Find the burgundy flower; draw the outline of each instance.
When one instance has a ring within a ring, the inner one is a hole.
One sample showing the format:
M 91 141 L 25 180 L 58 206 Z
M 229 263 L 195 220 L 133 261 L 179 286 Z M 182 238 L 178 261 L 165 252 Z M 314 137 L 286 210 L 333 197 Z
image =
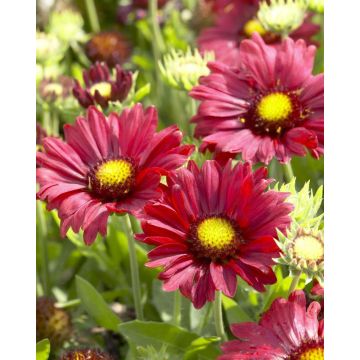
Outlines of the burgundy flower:
M 91 66 L 90 69 L 83 72 L 83 78 L 86 86 L 84 90 L 76 79 L 73 91 L 74 95 L 82 106 L 86 108 L 97 103 L 103 108 L 107 107 L 109 102 L 121 101 L 125 100 L 132 86 L 132 72 L 123 70 L 119 64 L 115 66 L 116 75 L 114 80 L 111 78 L 109 69 L 105 63 L 97 63 Z
M 145 217 L 142 223 L 144 234 L 138 234 L 137 239 L 157 247 L 149 253 L 148 267 L 164 267 L 159 277 L 164 282 L 163 289 L 170 292 L 180 288 L 181 293 L 192 301 L 196 308 L 200 308 L 208 301 L 213 301 L 216 289 L 228 296 L 233 297 L 237 289 L 237 274 L 258 291 L 265 291 L 264 285 L 274 283 L 276 279 L 271 267 L 274 258 L 278 257 L 279 250 L 274 240 L 276 229 L 285 229 L 290 223 L 289 213 L 293 206 L 284 201 L 289 194 L 266 190 L 271 180 L 266 179 L 267 171 L 264 167 L 253 172 L 249 163 L 239 163 L 232 169 L 230 160 L 223 168 L 215 161 L 207 160 L 200 170 L 194 161 L 189 162 L 188 166 L 170 174 L 167 187 L 163 187 L 163 197 L 158 201 L 144 208 Z
M 91 244 L 99 233 L 105 236 L 107 231 L 107 220 L 110 212 L 138 214 L 148 201 L 156 199 L 159 195 L 158 188 L 161 176 L 183 164 L 193 149 L 191 145 L 180 146 L 182 135 L 175 125 L 156 133 L 157 121 L 157 112 L 153 106 L 144 111 L 140 103 L 130 109 L 126 109 L 119 115 L 112 113 L 107 118 L 93 106 L 88 109 L 86 117 L 78 117 L 74 125 L 64 125 L 65 141 L 50 136 L 43 140 L 44 152 L 37 152 L 37 161 L 40 167 L 37 171 L 37 177 L 40 187 L 38 198 L 47 202 L 49 210 L 56 208 L 61 220 L 61 235 L 64 236 L 70 227 L 77 233 L 81 227 L 84 231 L 84 240 L 86 244 Z
M 239 68 L 233 68 L 219 62 L 209 62 L 211 74 L 200 79 L 200 85 L 192 89 L 190 96 L 201 101 L 197 115 L 191 120 L 196 123 L 195 136 L 204 137 L 201 150 L 209 149 L 217 154 L 224 153 L 232 155 L 241 153 L 244 160 L 260 161 L 268 164 L 274 156 L 282 163 L 288 162 L 293 155 L 304 156 L 307 148 L 316 159 L 323 153 L 324 130 L 323 117 L 324 89 L 323 74 L 313 76 L 312 72 L 316 48 L 312 46 L 307 47 L 303 40 L 294 41 L 288 38 L 277 48 L 266 45 L 258 34 L 254 34 L 251 40 L 244 40 L 240 45 Z
M 78 349 L 80 350 L 75 350 L 69 351 L 62 355 L 63 356 L 59 359 L 62 360 L 114 360 L 112 356 L 109 354 L 98 349 Z
M 50 78 L 46 78 L 41 81 L 39 85 L 39 93 L 42 99 L 46 101 L 53 102 L 59 99 L 65 99 L 71 95 L 72 88 L 73 82 L 72 78 L 62 75 L 55 79 Z
M 240 42 L 244 39 L 251 37 L 254 32 L 259 33 L 267 44 L 279 45 L 281 42 L 281 36 L 266 31 L 256 17 L 259 6 L 259 0 L 216 0 L 214 6 L 214 11 L 216 15 L 216 19 L 215 26 L 203 29 L 198 39 L 198 44 L 201 51 L 215 51 L 216 60 L 226 63 L 231 66 L 239 66 L 239 60 Z M 303 39 L 309 44 L 314 44 L 312 37 L 319 31 L 320 27 L 311 22 L 313 15 L 309 14 L 302 25 L 290 35 L 294 40 Z
M 115 31 L 105 31 L 94 35 L 85 45 L 85 51 L 87 56 L 93 63 L 98 62 L 104 62 L 110 67 L 114 67 L 118 64 L 123 64 L 129 57 L 131 52 L 131 48 L 129 43 L 127 39 L 120 33 Z
M 258 324 L 249 322 L 245 323 L 233 324 L 231 327 L 233 334 L 240 339 L 227 342 L 222 345 L 223 354 L 217 360 L 324 360 L 324 320 L 319 321 L 318 317 L 321 307 L 319 303 L 313 301 L 306 309 L 305 295 L 303 291 L 299 290 L 292 293 L 287 300 L 280 298 L 275 300 L 268 311 L 264 314 Z

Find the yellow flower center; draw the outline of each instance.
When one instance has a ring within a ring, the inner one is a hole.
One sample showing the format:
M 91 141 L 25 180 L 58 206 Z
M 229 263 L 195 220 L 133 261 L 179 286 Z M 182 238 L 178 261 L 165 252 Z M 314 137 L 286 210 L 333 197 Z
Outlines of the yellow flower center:
M 262 36 L 266 34 L 266 30 L 265 29 L 260 22 L 256 19 L 252 19 L 247 22 L 246 23 L 243 28 L 243 32 L 244 32 L 246 36 L 251 37 L 252 34 L 256 32 L 257 33 Z
M 319 260 L 323 259 L 324 254 L 324 250 L 323 243 L 317 238 L 311 235 L 305 235 L 295 238 L 294 251 L 297 256 L 305 260 Z
M 233 227 L 229 221 L 223 218 L 217 217 L 212 217 L 204 220 L 198 225 L 197 230 L 197 236 L 200 242 L 205 248 L 209 248 L 219 250 L 223 249 L 229 245 L 234 241 L 236 235 L 235 231 Z
M 111 84 L 107 82 L 100 82 L 95 84 L 90 88 L 90 92 L 92 96 L 94 96 L 96 91 L 97 90 L 100 94 L 103 97 L 108 99 L 111 95 Z
M 74 360 L 85 360 L 85 355 L 81 353 L 76 351 L 74 354 Z
M 259 116 L 264 120 L 270 122 L 276 122 L 286 120 L 293 110 L 292 102 L 289 96 L 285 94 L 281 93 L 273 93 L 268 95 L 267 95 L 262 98 L 257 106 L 257 111 Z
M 61 96 L 63 92 L 63 86 L 57 83 L 48 83 L 44 88 L 44 93 L 48 94 L 53 93 L 57 96 Z
M 132 176 L 133 169 L 132 164 L 125 160 L 110 160 L 100 165 L 96 172 L 96 179 L 100 182 L 101 186 L 107 186 L 105 187 L 121 185 L 125 184 L 128 179 Z
M 298 360 L 324 360 L 324 349 L 319 347 L 320 348 L 316 348 L 308 350 L 303 353 L 299 356 Z

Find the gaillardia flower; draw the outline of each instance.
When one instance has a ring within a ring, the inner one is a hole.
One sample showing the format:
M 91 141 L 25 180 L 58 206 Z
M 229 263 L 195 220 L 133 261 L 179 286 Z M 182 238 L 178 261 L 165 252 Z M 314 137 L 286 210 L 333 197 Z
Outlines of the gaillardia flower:
M 45 78 L 40 82 L 39 87 L 39 94 L 44 101 L 50 102 L 54 102 L 59 99 L 64 100 L 72 94 L 73 83 L 73 79 L 64 75 L 62 75 L 54 79 L 50 78 Z
M 109 354 L 98 349 L 78 349 L 80 350 L 75 350 L 69 351 L 62 355 L 63 356 L 59 359 L 62 360 L 114 360 L 112 356 Z
M 267 171 L 264 167 L 252 172 L 250 163 L 239 163 L 232 169 L 230 159 L 223 168 L 215 160 L 207 160 L 200 170 L 194 161 L 189 161 L 188 166 L 170 174 L 168 178 L 168 186 L 162 188 L 163 195 L 159 201 L 147 205 L 144 209 L 145 214 L 142 226 L 144 233 L 136 235 L 138 240 L 157 246 L 149 254 L 148 267 L 164 267 L 158 278 L 164 281 L 163 289 L 170 292 L 179 289 L 182 294 L 191 300 L 196 308 L 200 308 L 208 301 L 214 301 L 215 290 L 222 291 L 226 296 L 233 297 L 237 287 L 236 274 L 258 291 L 265 291 L 264 285 L 276 282 L 276 277 L 272 270 L 273 259 L 279 256 L 279 250 L 274 240 L 276 228 L 285 230 L 290 224 L 291 204 L 285 202 L 286 194 L 266 189 L 272 180 L 266 178 Z
M 93 63 L 98 62 L 104 62 L 110 67 L 114 67 L 118 64 L 123 64 L 128 58 L 130 54 L 130 46 L 128 40 L 121 34 L 117 32 L 113 31 L 108 31 L 96 34 L 86 43 L 85 48 L 85 52 L 88 57 Z
M 81 87 L 80 83 L 76 79 L 73 91 L 74 95 L 82 106 L 86 108 L 92 105 L 98 104 L 103 108 L 107 108 L 109 103 L 118 101 L 121 102 L 126 99 L 132 85 L 132 73 L 129 71 L 123 70 L 120 65 L 116 65 L 115 70 L 116 74 L 114 79 L 112 79 L 109 69 L 105 63 L 96 63 L 89 68 L 91 69 L 83 71 L 83 77 L 85 84 L 85 88 Z
M 314 301 L 306 309 L 306 299 L 303 291 L 295 291 L 290 295 L 288 300 L 281 298 L 275 300 L 268 311 L 262 315 L 259 324 L 247 322 L 231 325 L 232 333 L 240 340 L 233 340 L 225 343 L 221 346 L 223 353 L 218 359 L 225 360 L 324 360 L 324 320 L 317 320 L 321 307 L 319 303 Z
M 323 120 L 324 87 L 323 74 L 312 75 L 316 47 L 312 46 L 307 47 L 303 40 L 294 41 L 288 38 L 277 48 L 266 45 L 258 34 L 254 34 L 251 40 L 244 40 L 240 47 L 240 64 L 237 69 L 218 62 L 209 62 L 211 74 L 200 79 L 200 85 L 193 88 L 189 95 L 201 102 L 197 115 L 191 120 L 196 123 L 195 136 L 203 137 L 202 151 L 208 149 L 217 153 L 242 154 L 242 159 L 269 163 L 274 156 L 282 163 L 288 163 L 293 155 L 304 156 L 307 150 L 317 159 L 323 152 L 324 127 Z
M 208 75 L 210 72 L 207 66 L 207 62 L 214 60 L 214 57 L 213 53 L 205 53 L 202 57 L 196 48 L 193 52 L 189 47 L 185 54 L 174 50 L 164 56 L 163 61 L 158 64 L 164 81 L 170 86 L 180 90 L 184 90 L 188 91 L 198 84 L 198 81 L 201 76 Z
M 61 222 L 60 232 L 64 237 L 70 227 L 76 232 L 83 228 L 85 244 L 90 244 L 95 240 L 97 233 L 106 236 L 108 215 L 112 212 L 138 214 L 148 201 L 156 199 L 159 195 L 158 188 L 161 176 L 183 164 L 194 148 L 190 145 L 180 146 L 182 135 L 175 125 L 156 133 L 158 119 L 156 109 L 151 107 L 144 111 L 140 103 L 130 109 L 126 109 L 119 115 L 112 113 L 107 118 L 93 106 L 89 108 L 85 117 L 78 117 L 74 125 L 64 125 L 65 141 L 50 136 L 43 140 L 44 152 L 37 152 L 37 178 L 40 188 L 37 197 L 47 202 L 48 210 L 57 209 Z
M 257 13 L 259 9 L 260 0 L 215 0 L 214 9 L 216 16 L 215 26 L 203 29 L 198 39 L 198 45 L 201 52 L 208 51 L 214 51 L 216 59 L 229 65 L 234 66 L 238 66 L 240 48 L 239 46 L 242 40 L 249 38 L 255 33 L 259 34 L 267 44 L 278 46 L 281 42 L 281 36 L 265 29 L 257 17 Z M 315 43 L 311 39 L 320 29 L 319 25 L 312 23 L 311 20 L 312 15 L 307 14 L 302 25 L 288 35 L 294 40 L 303 39 L 309 44 Z

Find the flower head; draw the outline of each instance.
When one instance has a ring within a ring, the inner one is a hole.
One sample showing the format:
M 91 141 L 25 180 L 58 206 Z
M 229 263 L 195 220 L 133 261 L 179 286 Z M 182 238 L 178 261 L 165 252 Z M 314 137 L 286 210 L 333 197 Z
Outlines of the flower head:
M 62 43 L 56 36 L 52 34 L 48 34 L 41 32 L 36 31 L 36 61 L 43 64 L 56 63 L 62 59 L 65 53 L 65 49 Z
M 295 291 L 290 295 L 288 300 L 281 298 L 275 300 L 268 311 L 262 315 L 259 324 L 248 322 L 231 325 L 232 334 L 240 340 L 233 340 L 225 343 L 221 346 L 223 353 L 218 359 L 221 360 L 241 360 L 256 359 L 267 360 L 278 359 L 301 360 L 324 360 L 324 320 L 317 320 L 321 307 L 319 303 L 314 301 L 306 309 L 306 299 L 303 291 Z
M 130 46 L 128 40 L 121 34 L 117 32 L 113 31 L 108 31 L 96 34 L 86 43 L 85 48 L 85 52 L 88 57 L 93 63 L 97 62 L 104 62 L 110 67 L 114 67 L 118 64 L 122 64 L 126 61 L 130 54 Z
M 55 11 L 51 12 L 49 20 L 48 31 L 49 33 L 53 34 L 62 41 L 67 44 L 73 41 L 81 41 L 85 40 L 86 36 L 84 30 L 83 32 L 84 21 L 80 13 L 77 11 L 68 8 L 60 11 Z
M 275 260 L 278 263 L 287 266 L 291 273 L 301 272 L 305 274 L 309 280 L 316 279 L 323 285 L 324 273 L 324 252 L 323 229 L 323 214 L 317 214 L 322 204 L 322 186 L 318 189 L 315 195 L 309 189 L 308 181 L 298 193 L 295 188 L 295 178 L 289 184 L 285 184 L 280 187 L 280 191 L 289 192 L 292 194 L 286 200 L 294 205 L 294 209 L 291 215 L 293 221 L 291 227 L 284 233 L 278 231 L 278 244 L 282 252 L 280 258 Z M 274 187 L 277 191 L 278 186 Z
M 64 237 L 70 227 L 76 232 L 83 228 L 85 244 L 90 244 L 95 240 L 97 233 L 106 236 L 108 215 L 112 212 L 138 214 L 148 201 L 156 199 L 159 195 L 158 189 L 161 176 L 182 165 L 193 150 L 192 146 L 180 146 L 182 135 L 175 125 L 156 133 L 158 119 L 156 109 L 152 107 L 143 110 L 142 105 L 138 104 L 130 109 L 125 109 L 121 114 L 111 113 L 107 118 L 93 106 L 89 108 L 85 117 L 78 117 L 74 125 L 64 125 L 65 141 L 50 136 L 43 140 L 44 152 L 37 152 L 37 178 L 40 188 L 37 197 L 47 202 L 48 210 L 57 209 L 61 222 L 60 232 Z
M 98 104 L 103 108 L 107 108 L 110 101 L 111 102 L 121 101 L 125 100 L 132 86 L 132 73 L 129 71 L 123 70 L 120 65 L 116 65 L 115 70 L 115 79 L 112 79 L 109 69 L 105 63 L 96 63 L 82 73 L 85 84 L 85 88 L 81 87 L 80 83 L 76 80 L 73 90 L 74 95 L 82 106 L 86 108 L 92 105 Z
M 240 45 L 239 64 L 237 68 L 218 62 L 209 62 L 211 74 L 200 79 L 200 85 L 193 88 L 189 95 L 201 102 L 197 115 L 191 120 L 196 123 L 195 136 L 203 138 L 202 150 L 208 149 L 217 153 L 240 154 L 244 160 L 259 161 L 268 164 L 274 157 L 283 163 L 288 162 L 293 155 L 304 156 L 307 149 L 317 159 L 323 152 L 323 96 L 323 74 L 312 75 L 316 47 L 312 46 L 307 47 L 303 40 L 294 41 L 287 38 L 277 49 L 266 44 L 258 34 L 254 34 L 251 40 L 244 40 Z
M 216 59 L 231 66 L 239 66 L 239 60 L 240 44 L 242 40 L 249 38 L 255 33 L 259 34 L 267 44 L 274 46 L 279 46 L 281 42 L 281 36 L 266 29 L 256 16 L 259 9 L 260 0 L 214 0 L 214 8 L 216 19 L 214 26 L 204 29 L 200 34 L 198 41 L 198 45 L 201 52 L 208 51 L 215 51 Z M 315 43 L 312 38 L 320 29 L 319 25 L 312 23 L 312 14 L 307 14 L 301 26 L 297 29 L 288 35 L 294 40 L 303 39 L 309 44 Z
M 45 78 L 40 82 L 39 87 L 39 94 L 44 101 L 49 102 L 54 102 L 58 100 L 62 101 L 68 98 L 72 93 L 73 79 L 64 75 L 62 75 L 54 79 L 50 78 Z
M 207 66 L 208 61 L 214 60 L 214 57 L 212 53 L 206 53 L 202 57 L 196 48 L 193 53 L 189 47 L 185 54 L 174 50 L 173 50 L 168 54 L 164 56 L 163 62 L 159 62 L 159 67 L 164 80 L 168 85 L 178 89 L 188 91 L 198 84 L 198 81 L 201 76 L 208 75 L 210 71 Z
M 63 356 L 59 359 L 62 360 L 114 360 L 112 356 L 109 354 L 102 351 L 98 349 L 80 349 L 78 350 L 73 350 L 69 351 L 62 355 Z
M 41 297 L 36 299 L 36 335 L 37 341 L 48 338 L 53 348 L 57 348 L 61 346 L 65 341 L 69 339 L 72 332 L 71 318 L 67 312 L 62 309 L 56 307 L 54 300 L 46 297 Z
M 270 0 L 270 2 L 263 0 L 260 4 L 257 16 L 264 28 L 268 31 L 285 36 L 292 32 L 301 26 L 305 18 L 308 5 L 308 0 Z
M 170 174 L 167 187 L 163 187 L 163 196 L 157 202 L 147 205 L 144 210 L 145 214 L 142 226 L 144 233 L 137 235 L 137 239 L 157 247 L 149 253 L 148 267 L 162 266 L 163 270 L 158 277 L 164 281 L 163 290 L 168 291 L 179 289 L 183 295 L 191 300 L 196 308 L 200 308 L 208 301 L 213 301 L 216 290 L 222 291 L 226 296 L 234 297 L 237 286 L 236 274 L 258 291 L 265 291 L 264 285 L 274 283 L 276 278 L 271 268 L 273 261 L 279 254 L 279 250 L 274 240 L 276 236 L 276 228 L 284 230 L 290 225 L 291 204 L 285 202 L 286 194 L 266 189 L 272 180 L 266 179 L 267 171 L 264 167 L 253 172 L 249 163 L 238 163 L 233 169 L 229 160 L 223 168 L 214 160 L 205 162 L 200 170 L 194 161 L 189 161 L 188 167 L 179 169 L 176 173 Z

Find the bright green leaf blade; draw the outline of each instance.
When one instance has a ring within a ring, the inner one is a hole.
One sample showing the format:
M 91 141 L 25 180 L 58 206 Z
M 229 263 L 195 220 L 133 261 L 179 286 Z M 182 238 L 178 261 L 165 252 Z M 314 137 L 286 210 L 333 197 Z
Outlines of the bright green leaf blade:
M 229 298 L 223 295 L 222 299 L 222 303 L 224 307 L 228 321 L 231 324 L 236 323 L 253 321 L 253 319 L 242 309 L 240 305 L 235 302 L 234 300 Z
M 190 346 L 188 347 L 184 356 L 182 360 L 205 360 L 216 359 L 220 354 L 220 349 L 215 344 L 219 342 L 220 338 L 216 337 L 212 337 L 208 338 L 200 337 L 192 342 Z
M 162 346 L 166 346 L 166 352 L 171 355 L 171 359 L 184 359 L 184 354 L 190 351 L 188 359 L 212 359 L 212 357 L 200 356 L 200 350 L 202 351 L 206 350 L 214 355 L 213 359 L 215 359 L 217 354 L 216 347 L 211 342 L 204 339 L 200 344 L 196 342 L 200 338 L 196 334 L 189 332 L 182 328 L 169 324 L 157 322 L 145 322 L 137 320 L 120 324 L 119 329 L 120 333 L 126 337 L 132 349 L 136 349 L 137 346 L 145 347 L 152 346 L 159 352 Z M 198 346 L 199 356 L 195 356 L 196 351 L 195 351 Z M 215 347 L 211 349 L 206 348 L 210 345 Z
M 82 306 L 83 306 L 88 314 L 95 320 L 98 325 L 110 330 L 114 331 L 118 331 L 118 327 L 120 323 L 120 319 L 111 310 L 99 292 L 87 281 L 79 276 L 76 276 L 76 286 L 78 297 L 80 298 Z
M 50 352 L 50 343 L 48 339 L 43 339 L 36 344 L 36 360 L 48 360 Z

